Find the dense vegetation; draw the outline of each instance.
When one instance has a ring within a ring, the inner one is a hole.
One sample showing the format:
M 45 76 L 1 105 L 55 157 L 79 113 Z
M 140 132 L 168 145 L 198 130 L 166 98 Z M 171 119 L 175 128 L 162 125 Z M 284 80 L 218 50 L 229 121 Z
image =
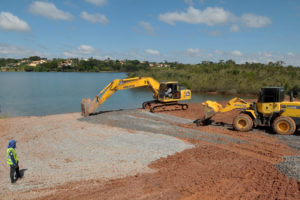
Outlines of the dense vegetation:
M 165 68 L 152 68 L 148 70 L 140 70 L 129 74 L 130 77 L 139 76 L 150 76 L 160 81 L 178 80 L 183 85 L 194 91 L 205 92 L 214 92 L 236 94 L 257 94 L 257 93 L 261 87 L 270 86 L 284 86 L 287 92 L 292 90 L 296 93 L 300 87 L 300 68 L 290 66 L 284 67 L 282 62 L 270 63 L 268 64 L 254 63 L 236 64 L 232 59 L 225 62 L 221 61 L 217 63 L 209 62 L 203 62 L 200 64 L 192 65 L 188 65 L 177 63 L 169 63 L 171 67 Z
M 31 71 L 38 72 L 93 72 L 110 71 L 127 72 L 136 71 L 139 69 L 147 69 L 150 63 L 146 62 L 141 63 L 140 61 L 136 60 L 128 60 L 124 61 L 114 60 L 99 60 L 92 58 L 85 60 L 76 58 L 68 59 L 71 63 L 70 65 L 60 66 L 60 62 L 61 63 L 67 60 L 66 59 L 54 58 L 56 59 L 49 60 L 45 63 L 39 64 L 36 66 L 30 66 L 29 64 L 33 61 L 37 61 L 42 59 L 42 58 L 35 56 L 27 58 L 21 59 L 0 59 L 0 68 L 6 68 L 6 71 L 22 71 L 33 72 Z M 26 61 L 22 63 L 20 63 L 21 61 Z
M 92 58 L 85 60 L 76 58 L 70 59 L 55 59 L 49 60 L 45 63 L 39 64 L 36 66 L 31 66 L 28 64 L 43 59 L 37 56 L 21 59 L 0 59 L 0 66 L 2 71 L 10 71 L 61 72 L 99 72 L 103 71 L 128 72 L 128 77 L 141 76 L 150 76 L 160 81 L 179 81 L 184 86 L 194 91 L 205 92 L 213 92 L 237 94 L 256 94 L 262 86 L 284 86 L 287 92 L 292 90 L 296 93 L 300 87 L 300 67 L 287 66 L 283 66 L 283 62 L 279 61 L 275 63 L 271 62 L 267 64 L 255 63 L 236 64 L 232 59 L 225 62 L 222 60 L 217 63 L 207 61 L 197 64 L 183 64 L 175 62 L 153 63 L 145 62 L 141 62 L 137 60 L 127 60 L 123 61 L 115 60 L 99 60 Z M 62 65 L 66 60 L 71 64 Z

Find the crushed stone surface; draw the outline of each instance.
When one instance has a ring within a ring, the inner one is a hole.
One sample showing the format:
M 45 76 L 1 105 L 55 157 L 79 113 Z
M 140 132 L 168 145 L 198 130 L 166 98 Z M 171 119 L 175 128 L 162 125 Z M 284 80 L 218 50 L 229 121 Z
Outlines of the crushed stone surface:
M 287 175 L 288 177 L 293 178 L 297 180 L 300 180 L 300 156 L 285 156 L 284 159 L 284 161 L 277 165 L 276 166 L 282 173 Z
M 124 110 L 122 111 L 110 112 L 104 113 L 100 115 L 95 115 L 83 118 L 80 120 L 87 122 L 95 124 L 104 124 L 122 128 L 146 131 L 158 134 L 170 135 L 176 137 L 180 138 L 201 140 L 218 144 L 244 142 L 242 139 L 238 139 L 227 135 L 215 133 L 216 134 L 210 134 L 203 131 L 195 130 L 188 129 L 184 127 L 177 126 L 181 121 L 185 124 L 192 124 L 192 120 L 171 116 L 165 114 L 157 113 L 151 113 L 139 110 Z M 156 118 L 153 116 L 159 116 Z
M 153 161 L 166 156 L 182 151 L 187 148 L 191 148 L 194 146 L 174 137 L 161 134 L 153 133 L 141 130 L 134 131 L 123 128 L 114 127 L 103 124 L 91 124 L 81 120 L 80 113 L 72 114 L 55 115 L 42 117 L 20 117 L 0 120 L 1 134 L 0 144 L 2 148 L 0 155 L 4 159 L 6 156 L 6 150 L 8 141 L 13 138 L 17 140 L 17 151 L 20 162 L 20 169 L 24 171 L 24 178 L 14 186 L 10 185 L 9 172 L 9 167 L 5 162 L 1 162 L 0 167 L 0 194 L 5 195 L 9 195 L 14 192 L 48 187 L 70 181 L 75 181 L 92 179 L 97 178 L 107 179 L 123 177 L 140 173 L 153 172 L 147 165 Z

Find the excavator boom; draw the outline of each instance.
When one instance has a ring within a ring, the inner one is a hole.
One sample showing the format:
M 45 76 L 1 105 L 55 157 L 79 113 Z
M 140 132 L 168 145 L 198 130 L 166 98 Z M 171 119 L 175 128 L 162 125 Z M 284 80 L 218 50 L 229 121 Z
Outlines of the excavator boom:
M 153 93 L 153 96 L 156 100 L 159 94 L 159 89 L 160 83 L 150 77 L 136 77 L 134 78 L 120 79 L 116 79 L 110 83 L 92 100 L 89 98 L 82 99 L 81 106 L 81 111 L 83 116 L 88 116 L 88 115 L 96 110 L 102 104 L 113 94 L 118 90 L 122 90 L 127 89 L 141 87 L 146 86 L 150 87 Z

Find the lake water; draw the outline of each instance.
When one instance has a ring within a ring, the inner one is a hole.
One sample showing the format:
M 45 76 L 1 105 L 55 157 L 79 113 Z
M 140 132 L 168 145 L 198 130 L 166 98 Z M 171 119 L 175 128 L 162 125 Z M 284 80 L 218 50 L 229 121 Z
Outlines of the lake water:
M 31 115 L 38 116 L 74 112 L 80 112 L 80 103 L 82 98 L 93 98 L 108 84 L 114 79 L 126 77 L 126 73 L 89 73 L 67 72 L 0 72 L 0 116 L 26 116 Z M 118 91 L 114 94 L 97 109 L 102 111 L 137 108 L 141 108 L 142 103 L 145 101 L 152 100 L 152 92 L 146 88 L 138 88 L 121 91 Z M 231 97 L 226 96 L 206 95 L 193 93 L 191 102 L 202 102 L 208 100 L 229 100 Z

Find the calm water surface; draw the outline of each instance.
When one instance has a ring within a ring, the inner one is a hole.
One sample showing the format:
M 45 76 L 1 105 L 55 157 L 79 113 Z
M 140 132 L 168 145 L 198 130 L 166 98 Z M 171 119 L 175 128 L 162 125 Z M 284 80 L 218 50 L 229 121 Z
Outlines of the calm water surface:
M 88 73 L 44 72 L 0 72 L 0 116 L 20 116 L 31 115 L 40 116 L 44 115 L 65 113 L 72 112 L 80 112 L 80 103 L 82 98 L 93 98 L 108 84 L 114 79 L 126 77 L 126 73 Z M 97 109 L 102 111 L 137 108 L 141 108 L 142 103 L 145 101 L 152 100 L 152 93 L 149 89 L 143 88 L 136 88 L 138 89 L 133 89 L 118 91 L 114 94 Z M 191 102 L 202 102 L 208 100 L 227 100 L 232 97 L 226 96 L 206 95 L 193 93 Z

